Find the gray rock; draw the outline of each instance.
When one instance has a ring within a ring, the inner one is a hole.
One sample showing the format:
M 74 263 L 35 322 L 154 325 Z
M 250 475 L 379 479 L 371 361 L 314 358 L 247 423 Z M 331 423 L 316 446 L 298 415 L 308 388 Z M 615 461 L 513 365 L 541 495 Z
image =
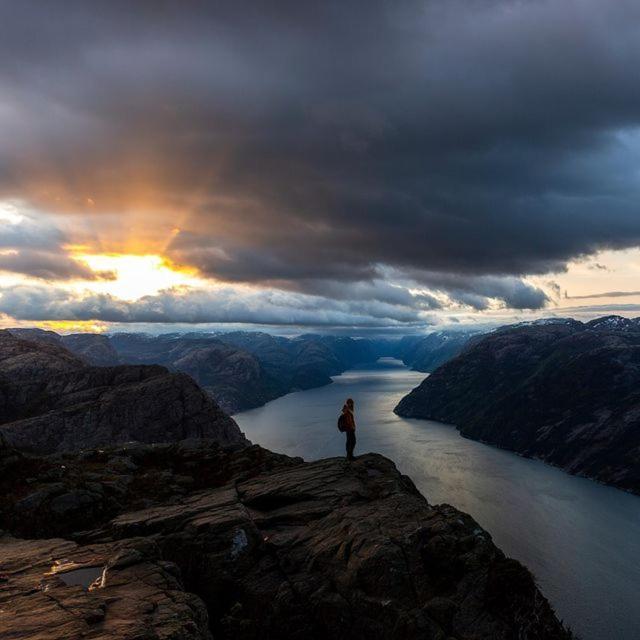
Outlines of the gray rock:
M 48 499 L 64 490 L 64 483 L 51 483 L 43 488 L 27 495 L 16 503 L 16 509 L 20 511 L 33 511 L 39 509 Z
M 1 539 L 0 544 L 0 574 L 9 577 L 0 587 L 4 615 L 0 620 L 0 634 L 7 637 L 86 637 L 117 640 L 145 638 L 220 639 L 283 640 L 333 638 L 366 639 L 377 638 L 495 640 L 566 640 L 570 639 L 526 569 L 501 553 L 470 517 L 449 506 L 431 506 L 389 460 L 370 453 L 351 463 L 337 458 L 308 463 L 274 454 L 258 447 L 230 450 L 213 443 L 191 441 L 187 445 L 159 445 L 147 448 L 116 513 L 94 521 L 95 530 L 56 529 L 76 543 L 49 537 L 39 540 Z M 117 451 L 87 457 L 66 456 L 67 482 L 82 482 L 85 471 L 108 478 L 113 472 L 108 463 Z M 191 462 L 202 472 L 193 479 L 200 482 L 186 495 L 172 491 L 173 479 Z M 21 515 L 7 503 L 0 526 L 20 527 Z M 52 517 L 48 530 L 70 523 Z M 63 571 L 74 572 L 67 582 L 59 577 Z M 142 496 L 152 504 L 136 509 Z M 37 533 L 47 535 L 46 522 Z
M 174 571 L 167 570 L 166 563 L 157 557 L 109 570 L 91 584 L 66 584 L 60 575 L 97 567 L 97 574 L 113 554 L 127 553 L 127 544 L 99 544 L 86 548 L 64 540 L 21 540 L 5 537 L 0 540 L 0 573 L 9 575 L 6 581 L 0 584 L 0 597 L 4 603 L 0 621 L 0 637 L 7 638 L 62 640 L 89 638 L 96 640 L 140 640 L 144 638 L 186 640 L 213 640 L 208 628 L 207 610 L 201 599 L 191 593 L 185 592 Z
M 55 516 L 65 517 L 71 513 L 86 509 L 100 502 L 102 498 L 100 494 L 84 490 L 73 490 L 57 496 L 52 499 L 50 505 L 50 509 Z

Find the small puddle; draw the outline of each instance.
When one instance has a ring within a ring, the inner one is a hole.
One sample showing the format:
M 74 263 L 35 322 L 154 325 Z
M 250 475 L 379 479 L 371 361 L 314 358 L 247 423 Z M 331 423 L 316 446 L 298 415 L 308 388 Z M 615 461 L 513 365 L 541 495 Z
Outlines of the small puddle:
M 72 586 L 79 585 L 86 589 L 98 578 L 102 576 L 103 572 L 103 566 L 93 566 L 91 567 L 83 567 L 63 572 L 56 573 L 56 576 L 62 580 L 67 586 Z

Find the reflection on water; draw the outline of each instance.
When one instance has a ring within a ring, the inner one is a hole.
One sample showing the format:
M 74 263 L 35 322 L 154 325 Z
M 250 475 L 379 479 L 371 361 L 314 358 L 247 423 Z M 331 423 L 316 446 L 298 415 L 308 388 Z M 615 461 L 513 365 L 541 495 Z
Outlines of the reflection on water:
M 58 572 L 55 574 L 68 586 L 79 585 L 86 589 L 100 577 L 104 574 L 104 566 L 91 566 L 89 567 L 82 567 L 66 571 Z
M 399 361 L 384 359 L 375 365 L 343 374 L 328 387 L 290 394 L 258 409 L 233 416 L 251 440 L 273 450 L 313 459 L 344 454 L 344 435 L 337 432 L 337 418 L 346 396 L 355 398 L 358 427 L 357 453 L 376 451 L 393 459 L 432 503 L 447 502 L 472 515 L 487 530 L 506 553 L 522 561 L 533 571 L 545 595 L 551 600 L 559 614 L 585 640 L 638 640 L 640 636 L 640 610 L 638 606 L 640 585 L 640 498 L 572 476 L 549 466 L 460 437 L 456 429 L 436 422 L 401 419 L 391 412 L 399 399 L 424 378 L 424 374 L 408 371 Z

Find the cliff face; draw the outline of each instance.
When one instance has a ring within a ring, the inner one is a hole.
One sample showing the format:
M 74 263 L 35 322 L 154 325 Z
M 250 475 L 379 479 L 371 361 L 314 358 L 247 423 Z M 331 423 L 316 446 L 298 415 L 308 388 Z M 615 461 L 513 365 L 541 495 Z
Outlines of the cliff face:
M 464 435 L 547 461 L 572 473 L 584 475 L 640 494 L 640 328 L 635 321 L 614 317 L 599 319 L 586 324 L 574 321 L 566 321 L 506 328 L 473 342 L 457 357 L 442 366 L 399 403 L 395 410 L 401 416 L 438 420 L 455 424 Z
M 218 339 L 227 344 L 251 353 L 261 364 L 267 373 L 285 389 L 285 393 L 296 390 L 312 388 L 329 384 L 332 376 L 338 375 L 358 363 L 375 361 L 377 357 L 371 341 L 354 339 L 347 337 L 336 337 L 307 334 L 292 338 L 274 336 L 261 332 L 247 332 L 239 331 L 218 335 Z
M 83 637 L 116 639 L 152 638 L 201 639 L 385 638 L 561 640 L 568 637 L 526 569 L 503 555 L 474 520 L 448 506 L 431 506 L 389 460 L 371 453 L 350 464 L 339 458 L 307 463 L 253 447 L 227 450 L 212 442 L 194 441 L 171 445 L 145 445 L 45 458 L 24 456 L 6 448 L 0 452 L 0 527 L 6 530 L 0 542 L 0 637 L 69 639 Z
M 209 437 L 226 444 L 247 442 L 237 426 L 186 374 L 171 373 L 162 367 L 150 366 L 90 367 L 57 344 L 24 340 L 6 331 L 0 331 L 0 434 L 10 444 L 21 449 L 44 453 L 111 445 L 132 440 L 144 442 L 169 442 L 191 437 Z

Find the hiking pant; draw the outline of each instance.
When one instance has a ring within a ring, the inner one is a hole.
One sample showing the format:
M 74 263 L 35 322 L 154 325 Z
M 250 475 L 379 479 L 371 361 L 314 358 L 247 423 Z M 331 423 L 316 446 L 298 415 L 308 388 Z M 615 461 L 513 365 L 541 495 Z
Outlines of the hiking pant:
M 356 443 L 356 437 L 355 430 L 347 430 L 346 433 L 346 452 L 349 459 L 353 458 L 353 454 Z

